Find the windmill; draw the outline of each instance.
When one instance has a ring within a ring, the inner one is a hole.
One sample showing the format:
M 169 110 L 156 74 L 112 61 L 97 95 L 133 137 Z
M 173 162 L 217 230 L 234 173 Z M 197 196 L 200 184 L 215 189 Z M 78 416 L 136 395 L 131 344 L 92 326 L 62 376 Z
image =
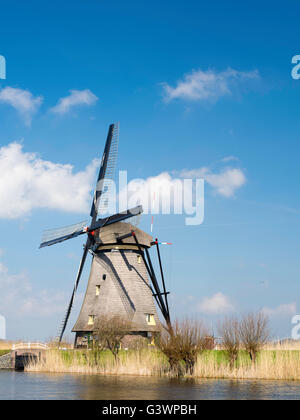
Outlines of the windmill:
M 110 124 L 93 199 L 90 215 L 91 219 L 89 226 L 84 222 L 63 228 L 45 231 L 39 248 L 53 245 L 83 235 L 87 236 L 69 304 L 58 335 L 58 341 L 61 342 L 72 310 L 75 294 L 77 290 L 88 253 L 92 254 L 91 270 L 85 295 L 78 318 L 72 330 L 76 333 L 75 346 L 85 346 L 93 332 L 96 319 L 102 315 L 110 316 L 117 315 L 125 318 L 130 321 L 132 326 L 131 335 L 152 337 L 161 331 L 161 323 L 157 314 L 156 306 L 158 307 L 166 323 L 167 328 L 171 328 L 169 309 L 166 289 L 158 239 L 154 240 L 150 235 L 130 223 L 130 218 L 139 215 L 143 212 L 142 205 L 104 218 L 99 217 L 100 211 L 106 208 L 109 198 L 110 186 L 113 180 L 117 157 L 119 134 L 119 124 Z M 156 248 L 161 279 L 162 290 L 154 270 L 149 251 L 152 246 Z

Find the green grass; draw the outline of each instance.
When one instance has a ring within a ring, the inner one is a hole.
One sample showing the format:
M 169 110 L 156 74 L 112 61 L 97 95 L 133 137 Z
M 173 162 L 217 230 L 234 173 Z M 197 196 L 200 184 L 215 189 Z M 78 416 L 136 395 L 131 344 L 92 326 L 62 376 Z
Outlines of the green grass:
M 10 350 L 0 350 L 0 357 L 8 353 L 10 353 Z
M 63 361 L 66 366 L 70 366 L 75 363 L 84 366 L 98 366 L 96 365 L 103 366 L 109 363 L 114 363 L 114 357 L 109 350 L 101 350 L 103 351 L 95 350 L 60 350 L 59 352 Z M 118 354 L 118 357 L 121 362 L 130 355 L 134 355 L 138 353 L 142 354 L 149 351 L 148 349 L 144 350 L 125 350 L 121 349 Z M 153 349 L 152 353 L 154 358 L 158 359 L 162 364 L 166 362 L 165 356 L 159 351 Z

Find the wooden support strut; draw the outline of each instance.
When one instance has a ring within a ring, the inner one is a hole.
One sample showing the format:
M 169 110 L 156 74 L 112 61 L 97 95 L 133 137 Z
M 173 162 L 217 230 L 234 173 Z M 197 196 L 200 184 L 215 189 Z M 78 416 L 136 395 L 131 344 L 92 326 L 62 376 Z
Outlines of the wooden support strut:
M 146 248 L 146 253 L 148 260 L 148 264 L 147 262 L 144 255 L 143 250 L 142 250 L 134 231 L 132 229 L 131 233 L 134 238 L 142 257 L 147 269 L 149 275 L 152 281 L 152 283 L 156 292 L 156 296 L 154 295 L 156 301 L 159 301 L 159 306 L 162 313 L 168 325 L 169 327 L 170 325 L 170 317 L 164 301 L 162 298 L 162 292 L 161 292 L 155 275 L 150 257 L 147 249 Z M 149 262 L 149 267 L 148 265 Z
M 144 257 L 143 251 L 142 250 L 139 244 L 137 244 L 139 250 L 142 257 L 148 273 L 152 281 L 152 275 L 150 271 L 147 263 Z M 131 230 L 131 232 L 128 234 L 127 234 L 120 236 L 116 238 L 117 242 L 118 242 L 122 243 L 124 238 L 125 239 L 133 236 L 135 237 Z M 154 293 L 154 291 L 150 284 L 149 286 L 151 291 L 161 312 L 163 312 L 163 310 L 159 301 L 157 298 L 158 295 Z
M 163 314 L 168 325 L 170 324 L 170 320 L 169 311 L 165 304 L 165 302 L 162 298 L 163 294 L 164 295 L 166 296 L 167 292 L 165 290 L 164 293 L 160 291 L 159 285 L 156 277 L 152 263 L 148 249 L 146 249 L 146 253 L 150 268 L 153 276 L 153 280 L 155 283 L 157 287 L 155 288 L 160 299 L 161 305 L 163 306 L 164 310 L 164 314 Z
M 165 301 L 168 313 L 169 315 L 169 309 L 167 295 L 170 292 L 166 292 L 166 290 L 164 276 L 161 259 L 159 247 L 158 240 L 156 237 L 156 245 L 158 257 L 160 269 L 162 281 L 164 293 Z

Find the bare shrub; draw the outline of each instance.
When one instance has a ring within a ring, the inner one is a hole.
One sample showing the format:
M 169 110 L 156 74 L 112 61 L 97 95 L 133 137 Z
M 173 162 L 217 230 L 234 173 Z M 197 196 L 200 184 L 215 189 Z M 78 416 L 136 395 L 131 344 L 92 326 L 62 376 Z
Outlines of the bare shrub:
M 158 347 L 164 354 L 167 358 L 170 366 L 170 372 L 172 376 L 180 377 L 183 373 L 181 365 L 181 354 L 179 340 L 178 332 L 173 329 L 171 330 L 162 332 L 157 343 Z
M 230 368 L 233 369 L 235 364 L 237 360 L 240 347 L 240 327 L 238 319 L 234 317 L 230 318 L 227 318 L 219 324 L 218 330 L 219 334 L 222 338 L 222 345 L 226 352 L 230 363 Z
M 270 336 L 268 321 L 268 317 L 262 312 L 256 313 L 250 313 L 242 318 L 239 329 L 240 334 L 240 338 L 243 346 L 248 353 L 253 363 L 256 361 L 257 354 L 261 349 L 268 341 Z
M 131 329 L 131 323 L 127 320 L 117 315 L 111 316 L 102 316 L 97 318 L 95 322 L 94 331 L 94 337 L 97 342 L 100 349 L 108 348 L 112 353 L 116 361 L 118 360 L 118 355 L 122 340 L 126 335 L 130 333 Z
M 178 329 L 179 334 L 178 335 L 179 343 L 180 347 L 181 357 L 185 364 L 186 372 L 192 375 L 194 373 L 194 369 L 197 359 L 199 353 L 205 349 L 208 334 L 206 329 L 201 321 L 191 320 L 186 319 L 179 324 Z
M 180 322 L 176 321 L 168 333 L 166 332 L 162 333 L 159 341 L 158 346 L 168 359 L 171 373 L 176 376 L 181 376 L 185 372 L 192 375 L 194 373 L 194 369 L 197 359 L 199 353 L 205 349 L 207 334 L 206 330 L 203 325 L 202 322 L 198 321 L 185 320 Z M 183 369 L 181 361 L 184 363 L 185 369 Z

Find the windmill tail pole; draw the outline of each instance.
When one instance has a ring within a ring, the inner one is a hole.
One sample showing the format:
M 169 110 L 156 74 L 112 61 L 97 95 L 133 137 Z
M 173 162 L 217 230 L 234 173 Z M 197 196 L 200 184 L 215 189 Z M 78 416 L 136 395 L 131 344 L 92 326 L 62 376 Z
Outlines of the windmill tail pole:
M 157 237 L 156 240 L 156 246 L 158 257 L 160 269 L 162 281 L 164 294 L 165 302 L 167 310 L 168 315 L 169 313 L 169 308 L 167 296 L 166 288 L 165 284 L 164 273 L 163 271 L 161 259 L 159 245 Z M 169 317 L 169 322 L 171 326 L 170 319 L 170 315 Z
M 164 274 L 162 266 L 161 257 L 160 252 L 158 239 L 156 238 L 155 242 L 157 251 L 160 269 L 163 287 L 165 301 L 168 315 L 168 319 L 166 320 L 167 324 L 167 330 L 172 337 L 174 334 L 174 333 L 170 318 L 170 313 L 169 308 L 167 295 L 165 283 Z
M 170 319 L 169 309 L 167 301 L 167 294 L 170 292 L 166 292 L 163 274 L 161 266 L 161 268 L 163 287 L 163 292 L 160 290 L 158 282 L 155 274 L 150 256 L 147 247 L 145 250 L 147 256 L 148 264 L 146 261 L 144 254 L 136 236 L 134 231 L 132 229 L 131 233 L 141 254 L 143 259 L 149 275 L 152 281 L 155 292 L 154 296 L 160 309 L 165 320 L 167 325 L 165 328 L 172 335 L 173 330 Z M 161 265 L 161 260 L 160 263 Z M 164 295 L 164 300 L 163 298 Z

